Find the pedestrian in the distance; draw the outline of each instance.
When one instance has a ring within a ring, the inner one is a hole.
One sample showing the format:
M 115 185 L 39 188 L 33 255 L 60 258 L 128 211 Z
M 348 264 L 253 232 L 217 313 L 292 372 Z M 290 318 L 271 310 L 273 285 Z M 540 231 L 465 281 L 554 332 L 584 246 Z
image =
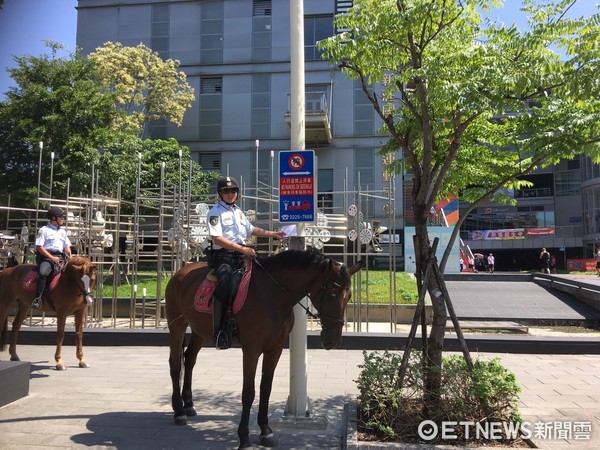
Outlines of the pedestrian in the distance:
M 490 253 L 487 258 L 488 268 L 489 273 L 494 273 L 495 263 L 495 258 L 492 253 Z
M 550 274 L 550 253 L 545 249 L 547 248 L 543 248 L 540 254 L 541 268 L 542 273 L 545 273 Z

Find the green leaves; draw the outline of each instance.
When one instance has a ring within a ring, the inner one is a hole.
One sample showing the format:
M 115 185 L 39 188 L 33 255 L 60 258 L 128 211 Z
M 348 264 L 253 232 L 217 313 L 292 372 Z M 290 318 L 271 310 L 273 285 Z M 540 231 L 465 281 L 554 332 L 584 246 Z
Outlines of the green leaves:
M 566 0 L 544 2 L 543 8 L 534 0 L 525 1 L 524 10 L 529 16 L 529 28 L 522 31 L 515 26 L 482 21 L 479 11 L 498 7 L 501 2 L 480 0 L 449 1 L 435 0 L 356 0 L 349 12 L 336 18 L 336 26 L 351 30 L 318 43 L 325 57 L 339 64 L 350 76 L 385 85 L 385 96 L 367 86 L 366 92 L 384 123 L 384 131 L 402 152 L 406 166 L 415 176 L 415 203 L 425 212 L 441 196 L 468 191 L 474 180 L 487 180 L 477 191 L 487 198 L 519 176 L 540 166 L 585 153 L 598 159 L 599 87 L 598 14 L 590 18 L 568 19 L 563 13 L 571 2 Z
M 191 105 L 195 98 L 193 89 L 187 83 L 185 73 L 178 71 L 179 62 L 169 59 L 165 61 L 155 52 L 141 43 L 136 47 L 125 47 L 118 43 L 108 42 L 89 55 L 89 59 L 94 63 L 94 71 L 96 78 L 105 91 L 113 94 L 114 106 L 127 112 L 127 115 L 122 118 L 127 125 L 141 132 L 149 121 L 164 119 L 180 126 L 186 109 Z
M 7 93 L 7 100 L 0 103 L 0 170 L 5 195 L 12 194 L 12 203 L 33 206 L 37 195 L 38 169 L 41 173 L 42 184 L 48 185 L 52 174 L 53 196 L 59 198 L 67 195 L 67 187 L 71 194 L 89 193 L 93 169 L 102 195 L 116 196 L 117 181 L 123 184 L 123 199 L 134 201 L 137 170 L 137 152 L 143 152 L 145 169 L 153 171 L 146 181 L 155 187 L 160 183 L 158 171 L 147 162 L 163 160 L 169 162 L 167 183 L 179 184 L 179 150 L 183 154 L 182 183 L 189 177 L 189 164 L 193 165 L 194 180 L 193 188 L 196 193 L 205 192 L 210 175 L 202 174 L 196 164 L 189 161 L 189 151 L 174 141 L 143 141 L 139 138 L 146 123 L 151 120 L 164 119 L 179 125 L 194 97 L 192 88 L 187 84 L 185 74 L 178 71 L 178 63 L 171 60 L 163 61 L 158 55 L 142 45 L 134 48 L 110 43 L 86 58 L 78 54 L 71 54 L 66 58 L 55 57 L 61 44 L 47 43 L 51 53 L 36 57 L 28 55 L 14 58 L 18 66 L 10 71 L 17 85 Z M 38 168 L 40 142 L 44 142 L 41 158 L 42 166 Z

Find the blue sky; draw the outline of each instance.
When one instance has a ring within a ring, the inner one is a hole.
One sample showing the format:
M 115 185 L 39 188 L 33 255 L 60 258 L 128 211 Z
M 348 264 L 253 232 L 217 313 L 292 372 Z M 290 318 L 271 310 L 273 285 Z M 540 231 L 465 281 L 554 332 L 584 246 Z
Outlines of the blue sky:
M 65 44 L 71 52 L 75 50 L 77 19 L 77 0 L 4 0 L 4 5 L 0 12 L 0 99 L 4 99 L 4 94 L 10 86 L 14 85 L 6 69 L 8 67 L 14 67 L 13 55 L 21 56 L 27 54 L 38 56 L 44 53 L 48 53 L 44 44 L 44 40 L 52 40 Z
M 78 0 L 4 0 L 4 7 L 0 11 L 0 99 L 4 99 L 4 94 L 13 83 L 6 70 L 7 67 L 14 67 L 13 55 L 21 56 L 27 54 L 38 56 L 46 52 L 44 41 L 51 40 L 64 43 L 70 51 L 75 51 L 77 16 L 76 8 Z M 521 26 L 525 23 L 518 9 L 521 0 L 505 0 L 505 7 L 491 14 L 490 18 L 497 18 L 507 23 L 512 23 L 516 21 Z M 569 12 L 572 17 L 590 16 L 596 9 L 597 0 L 578 0 Z

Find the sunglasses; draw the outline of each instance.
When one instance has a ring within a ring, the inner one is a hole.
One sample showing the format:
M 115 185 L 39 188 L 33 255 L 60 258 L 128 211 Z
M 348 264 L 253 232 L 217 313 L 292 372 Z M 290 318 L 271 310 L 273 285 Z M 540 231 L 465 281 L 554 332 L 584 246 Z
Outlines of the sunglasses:
M 239 191 L 239 189 L 235 188 L 224 188 L 220 190 L 223 194 L 227 194 L 238 193 Z

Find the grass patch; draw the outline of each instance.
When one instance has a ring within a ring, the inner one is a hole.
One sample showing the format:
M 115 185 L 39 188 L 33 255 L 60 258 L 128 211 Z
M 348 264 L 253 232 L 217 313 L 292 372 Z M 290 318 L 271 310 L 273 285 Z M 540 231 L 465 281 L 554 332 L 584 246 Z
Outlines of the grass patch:
M 388 271 L 369 270 L 367 278 L 367 272 L 361 272 L 361 301 L 365 304 L 367 297 L 367 287 L 368 289 L 368 299 L 369 303 L 378 304 L 389 304 L 393 301 L 390 297 L 390 284 L 392 280 Z M 396 286 L 396 303 L 401 304 L 416 304 L 418 297 L 416 282 L 410 275 L 404 272 L 395 272 Z M 141 299 L 144 287 L 146 290 L 146 298 L 155 298 L 157 287 L 157 273 L 154 271 L 140 271 L 137 275 L 137 297 Z M 122 276 L 122 283 L 117 288 L 117 298 L 130 298 L 132 294 L 132 286 L 128 284 Z M 113 297 L 113 286 L 112 277 L 105 277 L 102 296 L 108 298 Z M 164 299 L 165 289 L 171 275 L 167 275 L 162 278 L 161 295 Z M 132 282 L 131 275 L 128 280 Z M 354 277 L 353 282 L 358 279 Z M 354 297 L 351 300 L 353 303 Z
M 157 271 L 138 271 L 136 283 L 137 287 L 137 298 L 142 298 L 144 287 L 146 290 L 146 298 L 156 298 L 157 284 Z M 121 282 L 117 287 L 117 298 L 130 298 L 132 295 L 133 289 L 131 285 L 127 283 L 124 276 L 122 276 Z M 111 298 L 113 295 L 113 281 L 111 275 L 105 278 L 103 287 L 102 296 L 106 298 Z M 165 277 L 164 275 L 161 282 L 161 297 L 164 298 L 166 286 L 171 276 L 168 273 Z M 132 277 L 128 275 L 129 283 L 133 282 Z
M 394 301 L 390 297 L 390 285 L 393 280 L 390 276 L 390 271 L 368 270 L 368 277 L 366 272 L 361 272 L 361 289 L 362 303 L 366 302 L 367 289 L 368 287 L 368 299 L 369 303 L 378 304 L 390 304 Z M 409 274 L 405 272 L 395 272 L 396 292 L 396 303 L 401 304 L 416 304 L 418 299 L 417 285 L 413 277 Z

